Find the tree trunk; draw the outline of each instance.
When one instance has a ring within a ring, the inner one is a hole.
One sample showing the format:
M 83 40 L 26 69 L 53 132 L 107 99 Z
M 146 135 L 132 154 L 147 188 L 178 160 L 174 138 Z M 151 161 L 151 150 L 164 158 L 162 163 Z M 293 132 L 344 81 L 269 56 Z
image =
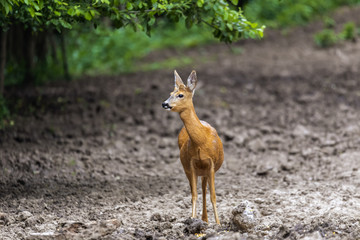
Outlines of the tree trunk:
M 26 38 L 24 26 L 20 24 L 15 24 L 11 26 L 10 30 L 9 35 L 11 35 L 9 39 L 9 61 L 16 63 L 20 66 L 22 67 L 24 65 L 25 61 L 26 58 L 24 53 L 26 53 L 26 43 L 27 39 Z
M 37 61 L 41 63 L 42 64 L 46 64 L 46 59 L 48 51 L 48 42 L 46 41 L 49 34 L 48 31 L 39 31 L 41 32 L 37 32 L 36 43 L 35 42 L 36 49 L 36 53 Z
M 3 96 L 4 92 L 5 71 L 6 61 L 6 46 L 7 32 L 5 31 L 0 30 L 1 37 L 0 38 L 0 96 Z
M 25 84 L 29 84 L 33 83 L 35 79 L 34 76 L 35 56 L 35 37 L 32 32 L 31 29 L 26 29 L 25 32 L 25 36 L 27 43 L 23 44 L 25 56 Z
M 55 37 L 54 32 L 55 31 L 51 30 L 49 32 L 48 38 L 50 49 L 51 56 L 53 61 L 53 63 L 57 64 L 58 62 L 58 60 L 56 50 L 57 46 L 56 45 L 56 41 Z
M 66 51 L 66 47 L 65 42 L 64 33 L 62 33 L 59 35 L 60 39 L 60 44 L 62 56 L 63 67 L 64 73 L 64 77 L 66 80 L 70 80 L 70 76 L 68 68 L 67 56 Z

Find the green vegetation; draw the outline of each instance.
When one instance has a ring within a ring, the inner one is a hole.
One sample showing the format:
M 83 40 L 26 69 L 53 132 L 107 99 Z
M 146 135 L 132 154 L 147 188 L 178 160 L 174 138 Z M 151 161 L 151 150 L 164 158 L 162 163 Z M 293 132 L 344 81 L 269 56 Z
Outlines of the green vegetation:
M 47 72 L 58 74 L 56 66 L 61 66 L 64 78 L 69 78 L 69 66 L 68 59 L 67 42 L 64 36 L 67 30 L 71 29 L 70 34 L 75 38 L 74 30 L 88 28 L 90 32 L 94 32 L 94 27 L 100 26 L 98 31 L 93 34 L 99 39 L 102 33 L 105 37 L 103 43 L 99 41 L 91 46 L 91 35 L 79 35 L 78 45 L 85 45 L 94 57 L 99 56 L 99 52 L 108 54 L 120 54 L 116 57 L 124 56 L 124 66 L 119 61 L 116 65 L 104 66 L 104 69 L 118 69 L 119 63 L 122 69 L 129 69 L 128 59 L 132 57 L 127 54 L 127 50 L 120 49 L 121 45 L 115 45 L 118 49 L 112 49 L 116 38 L 120 36 L 123 41 L 139 41 L 139 44 L 130 44 L 137 52 L 134 57 L 140 57 L 147 53 L 141 50 L 146 42 L 143 37 L 122 37 L 126 35 L 130 35 L 129 31 L 123 33 L 119 32 L 111 32 L 115 29 L 127 28 L 146 33 L 149 37 L 153 33 L 152 29 L 162 25 L 161 21 L 165 21 L 171 25 L 180 22 L 189 29 L 195 26 L 207 27 L 214 37 L 228 44 L 242 37 L 249 38 L 262 38 L 264 27 L 247 20 L 240 9 L 236 7 L 238 0 L 227 1 L 223 0 L 189 0 L 185 1 L 173 0 L 150 0 L 144 1 L 132 0 L 128 1 L 122 0 L 85 0 L 73 1 L 51 0 L 47 1 L 41 0 L 6 0 L 0 2 L 0 45 L 1 49 L 0 64 L 0 96 L 3 92 L 5 75 L 10 79 L 17 79 L 22 78 L 27 83 L 36 83 L 45 79 L 49 78 Z M 75 72 L 95 66 L 99 66 L 103 58 L 90 58 L 95 62 L 83 61 L 78 61 L 77 57 L 83 54 L 78 50 L 72 63 L 81 64 Z M 19 49 L 27 49 L 21 54 Z M 7 43 L 12 46 L 7 49 Z M 167 46 L 163 41 L 162 46 Z
M 342 32 L 338 33 L 337 35 L 333 29 L 325 29 L 319 32 L 314 35 L 314 39 L 315 43 L 318 47 L 325 48 L 329 47 L 334 45 L 342 40 L 351 41 L 355 41 L 357 37 L 357 35 L 360 35 L 360 33 L 358 33 L 357 28 L 354 22 L 349 22 L 345 24 L 344 24 Z
M 175 48 L 179 50 L 200 45 L 214 41 L 211 32 L 208 28 L 203 28 L 194 25 L 191 29 L 187 29 L 183 19 L 177 23 L 170 23 L 163 20 L 158 22 L 156 28 L 151 33 L 152 37 L 150 39 L 144 32 L 135 32 L 131 29 L 127 28 L 115 30 L 107 27 L 100 26 L 94 30 L 89 27 L 84 30 L 73 31 L 69 32 L 68 41 L 68 57 L 70 73 L 73 75 L 90 74 L 114 74 L 122 72 L 131 72 L 141 70 L 152 70 L 162 68 L 172 68 L 176 66 L 187 64 L 191 64 L 191 59 L 185 56 L 175 56 L 163 62 L 143 63 L 139 63 L 140 59 L 146 56 L 152 51 L 167 48 Z
M 329 29 L 325 29 L 319 32 L 320 33 L 315 34 L 314 38 L 316 45 L 320 47 L 325 48 L 332 46 L 336 44 L 338 40 L 338 38 L 334 30 Z
M 135 70 L 133 62 L 149 53 L 150 49 L 155 49 L 174 46 L 194 46 L 210 40 L 209 33 L 215 38 L 226 43 L 230 43 L 241 38 L 259 38 L 263 37 L 264 26 L 248 21 L 237 6 L 239 0 L 189 0 L 185 1 L 175 0 L 148 0 L 144 1 L 132 0 L 81 0 L 75 1 L 53 0 L 2 0 L 0 4 L 0 96 L 4 96 L 4 84 L 38 84 L 60 76 L 66 79 L 70 79 L 70 73 L 82 74 L 87 73 L 113 73 L 139 70 L 139 65 Z M 190 58 L 179 58 L 161 63 L 141 66 L 144 70 L 158 67 L 191 62 Z M 2 107 L 0 119 L 4 118 L 6 111 Z M 150 41 L 145 35 L 155 37 Z M 185 29 L 194 29 L 187 34 Z M 152 31 L 161 27 L 161 31 Z M 133 34 L 138 31 L 144 34 Z M 204 27 L 209 30 L 203 32 Z M 207 36 L 201 38 L 202 33 Z M 194 37 L 182 37 L 186 35 Z M 6 105 L 2 102 L 1 107 Z
M 356 38 L 357 33 L 357 29 L 355 23 L 353 22 L 348 22 L 343 26 L 343 30 L 340 35 L 342 39 L 347 40 L 354 41 Z
M 336 24 L 335 20 L 327 16 L 324 17 L 324 22 L 325 28 L 334 28 Z
M 271 27 L 281 27 L 279 28 L 290 27 L 296 25 L 301 25 L 307 23 L 315 17 L 322 16 L 326 14 L 330 11 L 340 6 L 345 5 L 360 4 L 360 0 L 315 0 L 317 1 L 309 0 L 296 0 L 292 1 L 276 0 L 251 0 L 244 10 L 246 16 L 251 20 L 257 19 L 256 21 Z

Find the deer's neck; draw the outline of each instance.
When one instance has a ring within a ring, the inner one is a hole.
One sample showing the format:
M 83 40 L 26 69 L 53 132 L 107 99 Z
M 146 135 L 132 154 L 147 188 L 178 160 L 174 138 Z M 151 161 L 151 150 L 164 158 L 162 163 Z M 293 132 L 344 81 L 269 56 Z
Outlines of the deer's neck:
M 207 131 L 206 127 L 201 123 L 195 112 L 194 106 L 192 104 L 190 107 L 180 113 L 180 117 L 183 122 L 183 123 L 192 142 L 196 144 L 200 145 L 206 141 Z

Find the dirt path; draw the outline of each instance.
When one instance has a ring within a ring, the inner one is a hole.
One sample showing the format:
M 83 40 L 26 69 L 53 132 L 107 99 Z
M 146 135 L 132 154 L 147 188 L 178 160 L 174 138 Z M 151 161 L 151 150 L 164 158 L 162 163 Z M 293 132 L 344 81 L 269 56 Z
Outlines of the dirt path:
M 322 27 L 319 23 L 308 27 L 297 29 L 285 36 L 278 32 L 268 32 L 268 38 L 260 42 L 244 41 L 234 46 L 241 47 L 242 54 L 232 54 L 225 45 L 212 45 L 188 53 L 200 61 L 193 66 L 197 71 L 200 85 L 194 98 L 197 115 L 214 126 L 223 140 L 225 151 L 225 163 L 216 175 L 216 189 L 221 226 L 215 225 L 211 205 L 209 203 L 209 224 L 189 219 L 191 208 L 190 190 L 179 160 L 177 145 L 177 134 L 182 124 L 177 114 L 164 111 L 160 103 L 166 99 L 173 86 L 172 70 L 132 74 L 113 77 L 92 77 L 69 83 L 56 83 L 41 87 L 24 89 L 20 93 L 10 89 L 9 94 L 12 110 L 17 113 L 15 128 L 0 132 L 0 239 L 244 239 L 360 239 L 360 41 L 342 44 L 327 50 L 316 49 L 311 35 Z M 356 19 L 360 13 L 358 9 L 341 9 L 334 18 L 339 24 Z M 185 78 L 190 72 L 190 67 L 177 70 Z M 201 217 L 201 206 L 197 214 Z

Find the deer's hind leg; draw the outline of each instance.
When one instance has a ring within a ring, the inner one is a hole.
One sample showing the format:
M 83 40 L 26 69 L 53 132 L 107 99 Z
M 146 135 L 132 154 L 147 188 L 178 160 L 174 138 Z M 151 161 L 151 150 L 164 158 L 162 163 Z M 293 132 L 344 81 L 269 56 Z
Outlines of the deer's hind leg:
M 207 187 L 208 177 L 203 177 L 205 176 L 201 177 L 202 183 L 202 189 L 203 203 L 202 220 L 206 222 L 208 222 L 207 210 L 206 203 L 206 197 Z
M 215 171 L 213 162 L 211 160 L 211 167 L 209 177 L 209 183 L 210 193 L 210 197 L 212 204 L 214 212 L 215 219 L 216 223 L 220 225 L 220 221 L 219 221 L 217 209 L 216 205 L 216 201 L 215 184 Z

